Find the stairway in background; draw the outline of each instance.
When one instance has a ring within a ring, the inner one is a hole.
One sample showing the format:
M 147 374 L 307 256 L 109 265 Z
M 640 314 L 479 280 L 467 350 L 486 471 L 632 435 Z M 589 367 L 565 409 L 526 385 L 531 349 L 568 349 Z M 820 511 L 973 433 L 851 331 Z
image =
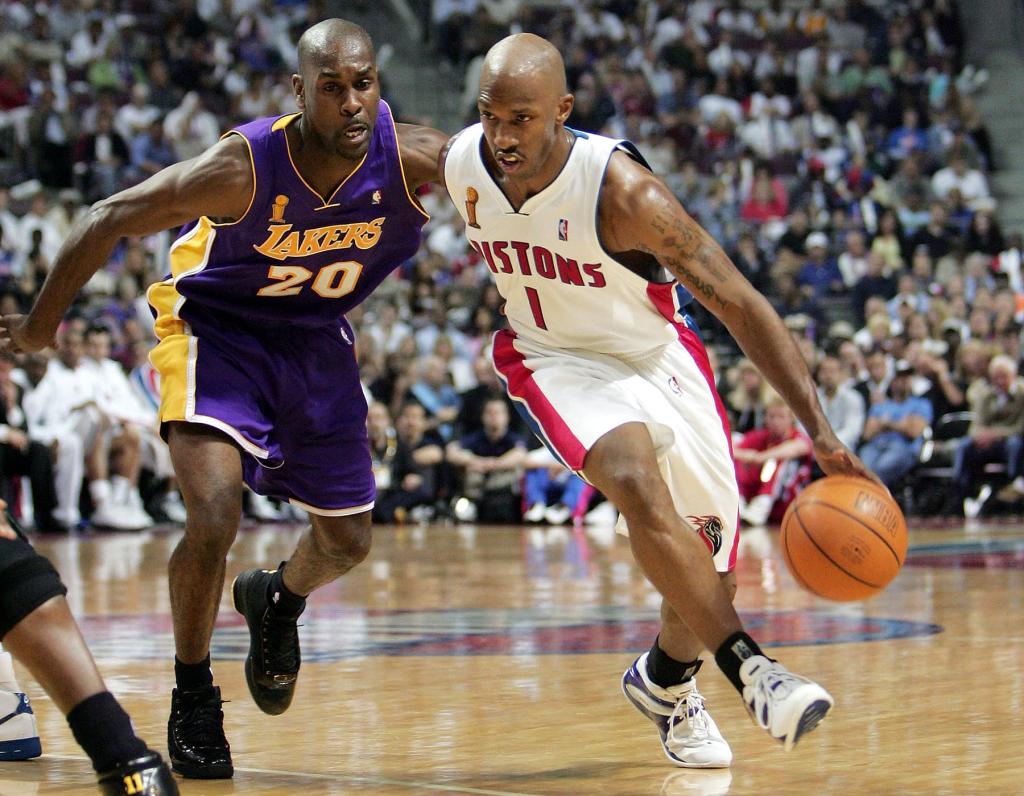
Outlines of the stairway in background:
M 339 0 L 333 0 L 326 5 L 328 15 L 342 17 L 363 26 L 372 37 L 380 61 L 386 47 L 392 49 L 381 71 L 386 90 L 385 99 L 391 99 L 407 120 L 415 120 L 449 133 L 455 133 L 464 126 L 456 111 L 461 90 L 462 76 L 442 67 L 439 60 L 409 22 L 398 14 L 387 0 L 374 0 L 364 3 Z
M 985 89 L 974 97 L 992 138 L 998 170 L 989 177 L 992 190 L 999 202 L 998 215 L 1004 233 L 1024 230 L 1024 0 L 961 0 L 959 5 L 966 33 L 968 62 L 988 70 L 990 78 Z

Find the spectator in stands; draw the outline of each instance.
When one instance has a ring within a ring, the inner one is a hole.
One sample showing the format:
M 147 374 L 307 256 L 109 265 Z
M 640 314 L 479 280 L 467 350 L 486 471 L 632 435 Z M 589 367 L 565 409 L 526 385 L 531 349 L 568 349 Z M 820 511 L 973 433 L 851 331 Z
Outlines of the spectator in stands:
M 902 477 L 916 466 L 923 443 L 922 433 L 933 421 L 932 406 L 926 398 L 915 396 L 911 393 L 912 368 L 905 364 L 899 364 L 891 381 L 888 400 L 877 402 L 870 407 L 862 435 L 864 442 L 859 451 L 861 458 L 891 490 Z
M 819 299 L 831 293 L 840 293 L 844 288 L 843 277 L 836 260 L 828 254 L 829 240 L 827 234 L 820 232 L 813 232 L 807 239 L 806 244 L 808 253 L 806 262 L 799 272 L 798 282 L 809 296 Z
M 892 299 L 896 294 L 896 283 L 892 276 L 886 274 L 887 269 L 884 257 L 880 252 L 872 251 L 867 255 L 866 266 L 867 270 L 864 276 L 857 281 L 852 290 L 851 303 L 856 322 L 860 325 L 865 324 L 865 307 L 870 297 L 879 297 L 886 300 Z
M 851 231 L 846 235 L 845 244 L 845 250 L 838 257 L 837 264 L 842 275 L 843 283 L 846 288 L 854 288 L 860 280 L 868 275 L 868 255 L 864 233 L 856 229 Z
M 981 253 L 995 257 L 1004 250 L 1004 239 L 997 220 L 995 220 L 990 212 L 980 210 L 973 215 L 966 237 L 966 249 L 968 253 Z
M 510 415 L 510 427 L 516 433 L 523 435 L 527 432 L 519 413 L 515 411 L 506 391 L 499 381 L 489 355 L 483 354 L 474 361 L 473 366 L 477 384 L 460 394 L 460 409 L 455 423 L 457 436 L 463 437 L 482 430 L 483 426 L 483 411 L 487 402 L 492 399 L 505 399 Z
M 523 504 L 528 507 L 523 515 L 523 521 L 529 523 L 545 522 L 550 525 L 562 525 L 571 519 L 575 522 L 582 520 L 594 491 L 583 479 L 558 462 L 546 448 L 539 448 L 528 455 L 523 483 Z
M 813 461 L 811 440 L 798 428 L 791 410 L 779 396 L 772 394 L 768 401 L 763 425 L 746 433 L 733 449 L 740 496 L 740 518 L 751 526 L 763 526 L 767 521 L 778 522 L 800 490 L 809 482 Z
M 147 514 L 143 506 L 139 485 L 140 468 L 144 467 L 154 475 L 157 485 L 147 497 L 161 518 L 183 524 L 185 520 L 184 504 L 178 491 L 169 451 L 158 433 L 157 412 L 147 403 L 142 401 L 129 380 L 122 365 L 111 358 L 111 335 L 106 327 L 95 325 L 87 329 L 84 336 L 85 348 L 80 368 L 92 377 L 94 399 L 115 428 L 119 428 L 122 435 L 133 438 L 133 444 L 137 444 L 139 456 L 133 467 L 122 468 L 122 476 L 112 478 L 113 499 L 117 505 L 128 505 L 139 520 L 145 522 Z
M 825 415 L 836 432 L 839 439 L 852 450 L 856 450 L 859 443 L 865 420 L 865 402 L 863 397 L 848 384 L 849 375 L 844 365 L 837 356 L 827 355 L 820 361 L 817 372 L 818 394 Z
M 954 155 L 950 161 L 949 165 L 935 172 L 932 178 L 932 190 L 937 199 L 946 200 L 953 189 L 958 189 L 965 202 L 972 208 L 976 206 L 980 200 L 989 198 L 990 194 L 987 181 L 982 173 L 976 169 L 970 169 L 963 155 Z
M 753 182 L 750 189 L 750 193 L 742 207 L 741 214 L 742 220 L 761 223 L 784 218 L 787 212 L 787 200 L 786 193 L 781 181 L 772 177 L 770 169 L 766 166 L 762 165 L 756 168 Z
M 888 138 L 887 145 L 888 154 L 895 160 L 902 160 L 907 157 L 927 150 L 927 133 L 920 127 L 918 111 L 913 108 L 906 108 L 903 112 L 903 122 L 901 126 L 892 131 Z
M 954 480 L 960 501 L 973 498 L 981 487 L 986 464 L 997 462 L 1005 464 L 1007 474 L 1012 483 L 998 494 L 1001 502 L 1016 502 L 1024 493 L 1018 494 L 1014 483 L 1019 474 L 1024 440 L 1024 383 L 1018 377 L 1017 363 L 1005 354 L 993 357 L 989 366 L 987 383 L 973 394 L 971 408 L 974 415 L 968 434 L 958 445 L 954 465 Z M 979 505 L 966 502 L 963 507 L 967 514 L 976 516 Z
M 398 444 L 397 433 L 392 423 L 390 413 L 386 404 L 373 400 L 368 406 L 367 421 L 367 431 L 373 469 L 378 495 L 382 495 L 392 487 L 395 460 Z
M 178 156 L 171 141 L 164 135 L 164 122 L 157 117 L 149 126 L 146 132 L 135 138 L 132 143 L 130 156 L 136 179 L 141 181 L 177 161 Z
M 515 523 L 521 520 L 520 479 L 522 469 L 526 462 L 526 450 L 523 440 L 509 430 L 509 415 L 506 402 L 492 398 L 484 405 L 483 430 L 448 443 L 446 450 L 447 461 L 462 470 L 462 498 L 456 501 L 455 508 L 456 519 L 464 521 Z
M 735 385 L 726 397 L 726 405 L 729 410 L 731 427 L 734 432 L 741 434 L 751 431 L 763 425 L 767 402 L 770 392 L 770 387 L 757 367 L 749 359 L 743 359 L 737 364 Z
M 420 360 L 418 378 L 408 390 L 404 400 L 418 402 L 425 410 L 428 420 L 427 424 L 429 429 L 436 430 L 445 441 L 452 438 L 453 423 L 458 415 L 460 404 L 458 395 L 449 381 L 444 361 L 439 357 L 431 355 Z
M 878 222 L 879 226 L 878 231 L 871 244 L 871 251 L 881 254 L 885 260 L 887 272 L 897 271 L 903 268 L 904 260 L 904 243 L 896 212 L 889 210 L 884 212 Z
M 61 107 L 52 89 L 46 88 L 28 122 L 28 133 L 36 173 L 43 185 L 49 188 L 72 188 L 73 180 L 72 170 L 74 147 L 78 132 L 76 120 L 66 107 Z
M 11 378 L 15 363 L 13 356 L 6 354 L 0 357 L 0 497 L 17 511 L 20 479 L 26 475 L 30 480 L 34 525 L 37 530 L 46 531 L 70 530 L 57 522 L 52 513 L 57 507 L 50 447 L 44 443 L 30 438 L 27 420 L 22 404 L 23 388 Z
M 130 155 L 127 144 L 120 134 L 113 128 L 111 116 L 102 113 L 98 118 L 96 131 L 85 135 L 79 140 L 75 160 L 75 172 L 80 175 L 84 192 L 90 203 L 111 195 L 121 189 L 123 171 L 130 161 Z
M 433 516 L 433 506 L 438 496 L 439 484 L 439 468 L 444 458 L 443 442 L 437 434 L 427 430 L 426 413 L 420 404 L 411 401 L 401 408 L 394 430 L 397 434 L 394 455 L 390 463 L 390 484 L 378 497 L 374 510 L 374 519 L 382 523 L 403 522 L 408 517 L 418 520 L 425 520 Z M 379 425 L 387 417 L 382 406 L 375 424 Z
M 196 91 L 190 91 L 185 96 L 179 106 L 168 113 L 164 123 L 164 133 L 174 150 L 182 160 L 198 156 L 216 143 L 220 135 L 220 127 L 215 116 L 206 109 L 201 94 Z
M 133 85 L 130 93 L 131 101 L 119 108 L 115 115 L 113 125 L 115 129 L 125 142 L 130 142 L 144 133 L 154 121 L 158 119 L 161 114 L 159 109 L 148 102 L 149 90 L 145 83 L 138 82 Z

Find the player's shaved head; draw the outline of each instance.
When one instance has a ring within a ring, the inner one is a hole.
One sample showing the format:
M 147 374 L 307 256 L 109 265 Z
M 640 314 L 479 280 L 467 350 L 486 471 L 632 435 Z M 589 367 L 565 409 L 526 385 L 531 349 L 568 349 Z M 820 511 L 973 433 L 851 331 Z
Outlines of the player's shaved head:
M 371 61 L 375 61 L 374 47 L 369 35 L 364 28 L 350 21 L 338 18 L 331 18 L 323 21 L 307 29 L 301 36 L 298 46 L 298 61 L 300 74 L 331 64 L 340 56 L 365 51 Z
M 507 86 L 516 87 L 518 93 L 557 100 L 568 93 L 563 59 L 557 48 L 545 39 L 530 33 L 521 33 L 506 37 L 493 46 L 486 55 L 480 78 L 481 93 Z

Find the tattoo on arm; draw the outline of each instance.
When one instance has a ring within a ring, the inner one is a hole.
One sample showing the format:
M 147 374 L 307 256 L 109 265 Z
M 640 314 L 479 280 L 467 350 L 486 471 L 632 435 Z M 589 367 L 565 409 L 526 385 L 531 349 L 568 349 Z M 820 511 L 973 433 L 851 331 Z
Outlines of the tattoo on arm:
M 657 257 L 670 271 L 693 288 L 704 300 L 713 302 L 724 310 L 730 304 L 716 289 L 712 281 L 693 272 L 687 263 L 699 263 L 703 270 L 718 282 L 724 284 L 729 276 L 729 272 L 722 260 L 721 250 L 694 223 L 688 223 L 669 211 L 660 211 L 650 221 L 651 228 L 663 237 L 660 251 L 654 251 L 641 244 L 640 250 Z

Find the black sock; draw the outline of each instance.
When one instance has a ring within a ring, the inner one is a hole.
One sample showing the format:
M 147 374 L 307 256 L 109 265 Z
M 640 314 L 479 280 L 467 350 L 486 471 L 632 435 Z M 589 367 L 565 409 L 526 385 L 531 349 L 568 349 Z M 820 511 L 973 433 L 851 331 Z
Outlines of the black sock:
M 209 652 L 204 660 L 194 664 L 185 664 L 175 657 L 175 676 L 177 687 L 181 690 L 195 690 L 214 685 Z
M 94 769 L 98 772 L 106 771 L 118 763 L 122 763 L 138 758 L 146 752 L 147 746 L 134 733 L 130 718 L 110 692 L 101 692 L 85 699 L 69 711 L 67 719 L 75 739 L 91 759 Z
M 715 657 L 717 664 L 738 691 L 742 694 L 743 688 L 743 683 L 740 677 L 740 669 L 744 661 L 751 657 L 764 654 L 755 641 L 742 630 L 729 636 L 716 652 Z
M 647 658 L 646 668 L 649 678 L 656 684 L 664 688 L 668 688 L 689 681 L 697 672 L 700 668 L 702 661 L 698 659 L 690 662 L 681 662 L 671 657 L 661 649 L 658 643 L 659 635 L 652 646 Z
M 271 610 L 276 615 L 283 618 L 297 618 L 304 610 L 306 601 L 304 596 L 294 594 L 284 584 L 283 575 L 285 563 L 282 563 L 272 576 L 268 586 L 268 598 Z

